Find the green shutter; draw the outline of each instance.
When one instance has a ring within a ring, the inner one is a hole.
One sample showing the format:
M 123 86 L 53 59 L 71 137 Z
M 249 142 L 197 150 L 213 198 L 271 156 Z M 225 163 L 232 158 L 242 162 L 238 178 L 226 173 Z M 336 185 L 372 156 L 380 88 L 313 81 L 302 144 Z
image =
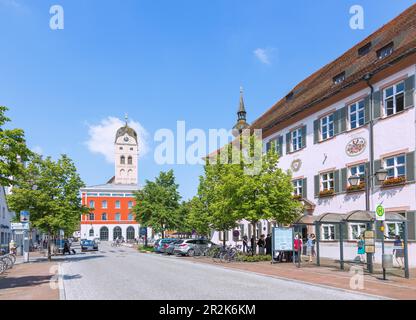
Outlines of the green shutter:
M 336 110 L 338 111 L 335 111 L 333 115 L 334 119 L 334 135 L 336 135 L 340 133 L 340 110 Z
M 320 187 L 320 175 L 316 175 L 315 177 L 314 175 L 314 192 L 315 198 L 318 198 L 319 197 Z
M 343 168 L 342 170 L 341 168 L 341 172 L 340 187 L 340 192 L 345 192 L 347 187 L 347 168 Z
M 335 193 L 339 193 L 340 191 L 340 170 L 336 170 L 335 172 L 334 170 L 334 189 Z
M 303 126 L 301 130 L 302 134 L 302 148 L 305 148 L 306 146 L 306 142 L 307 130 L 307 126 L 305 126 L 307 125 Z
M 373 106 L 373 119 L 377 119 L 381 117 L 381 93 L 380 91 L 376 91 L 375 93 L 374 91 L 373 98 L 374 101 Z
M 278 150 L 279 156 L 283 156 L 283 136 L 279 136 L 278 141 L 279 141 Z
M 290 147 L 291 139 L 291 133 L 287 133 L 286 136 L 286 152 L 288 155 L 291 151 L 291 145 Z
M 408 229 L 408 240 L 416 240 L 416 211 L 408 211 L 406 214 L 407 223 Z
M 320 120 L 319 119 L 314 121 L 314 142 L 315 144 L 319 142 L 320 138 L 319 137 L 320 124 Z
M 374 172 L 376 172 L 380 170 L 381 166 L 381 160 L 375 160 L 374 163 Z M 375 185 L 381 185 L 381 183 L 378 179 L 374 179 L 375 183 L 374 181 Z
M 413 106 L 414 106 L 414 95 L 415 81 L 415 77 L 413 74 L 412 76 L 406 79 L 405 82 L 405 108 L 409 108 Z
M 302 197 L 303 199 L 307 199 L 307 178 L 304 178 L 302 181 Z
M 334 235 L 335 239 L 333 240 L 339 240 L 340 238 L 340 224 L 334 224 Z
M 343 107 L 343 108 L 339 110 L 339 123 L 340 129 L 339 133 L 342 133 L 346 131 L 347 129 L 347 107 Z
M 409 181 L 414 181 L 415 179 L 415 152 L 411 152 L 406 154 L 406 180 Z
M 365 109 L 364 113 L 365 111 L 365 124 L 369 123 L 370 121 L 370 96 L 367 96 L 364 100 Z

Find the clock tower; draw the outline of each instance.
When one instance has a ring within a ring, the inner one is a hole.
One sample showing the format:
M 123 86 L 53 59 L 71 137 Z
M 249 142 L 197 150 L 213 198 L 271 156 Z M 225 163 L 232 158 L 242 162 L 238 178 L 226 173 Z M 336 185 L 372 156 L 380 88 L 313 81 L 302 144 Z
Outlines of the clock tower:
M 117 132 L 115 142 L 115 184 L 133 185 L 137 185 L 138 181 L 138 173 L 137 169 L 138 159 L 138 137 L 136 131 L 128 126 L 128 119 L 126 115 L 126 122 L 125 126 L 120 128 Z

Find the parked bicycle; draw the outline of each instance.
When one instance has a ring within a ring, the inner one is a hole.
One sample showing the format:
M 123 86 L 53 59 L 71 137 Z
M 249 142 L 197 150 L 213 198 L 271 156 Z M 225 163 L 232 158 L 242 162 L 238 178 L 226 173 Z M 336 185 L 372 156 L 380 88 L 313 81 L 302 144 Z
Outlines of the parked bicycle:
M 14 266 L 16 259 L 15 255 L 11 254 L 8 254 L 0 256 L 0 274 L 1 274 L 10 269 Z

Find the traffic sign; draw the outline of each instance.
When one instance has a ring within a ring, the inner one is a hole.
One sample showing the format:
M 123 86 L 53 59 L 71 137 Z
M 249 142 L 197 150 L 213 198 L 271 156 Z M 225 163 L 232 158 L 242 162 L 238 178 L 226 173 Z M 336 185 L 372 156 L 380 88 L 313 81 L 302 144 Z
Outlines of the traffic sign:
M 29 230 L 29 224 L 27 223 L 11 223 L 11 230 Z
M 30 218 L 30 216 L 29 212 L 26 211 L 22 211 L 20 214 L 20 221 L 23 222 L 29 222 Z
M 385 221 L 385 210 L 383 206 L 382 205 L 378 205 L 376 209 L 376 220 L 379 221 Z

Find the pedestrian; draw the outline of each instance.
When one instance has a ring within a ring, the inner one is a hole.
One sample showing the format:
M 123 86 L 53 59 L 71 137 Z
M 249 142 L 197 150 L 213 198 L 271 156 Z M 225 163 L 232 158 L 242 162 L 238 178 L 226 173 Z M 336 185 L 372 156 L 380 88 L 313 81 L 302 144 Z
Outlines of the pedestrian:
M 308 237 L 307 244 L 307 255 L 309 258 L 309 262 L 310 262 L 314 261 L 312 260 L 314 252 L 314 248 L 315 242 L 314 244 L 315 236 L 314 234 L 310 234 Z
M 259 248 L 259 253 L 260 255 L 264 255 L 265 253 L 266 242 L 265 241 L 265 235 L 261 235 L 260 239 L 258 240 L 257 244 Z
M 64 243 L 63 254 L 64 256 L 67 252 L 69 255 L 71 254 L 68 242 L 66 241 Z
M 300 233 L 295 236 L 294 243 L 295 257 L 295 262 L 300 262 L 302 250 L 303 245 L 303 241 L 302 241 Z
M 363 234 L 361 234 L 357 242 L 357 252 L 360 259 L 360 262 L 365 262 L 365 243 L 364 239 Z
M 252 255 L 254 255 L 256 247 L 254 234 L 251 238 L 251 251 Z
M 245 253 L 246 254 L 248 250 L 248 239 L 247 235 L 244 235 L 243 238 L 243 253 Z
M 266 243 L 266 255 L 271 255 L 272 253 L 272 239 L 271 234 L 268 234 L 265 241 Z
M 394 255 L 395 259 L 399 266 L 399 267 L 404 269 L 404 245 L 399 235 L 397 235 L 395 236 L 394 247 Z

